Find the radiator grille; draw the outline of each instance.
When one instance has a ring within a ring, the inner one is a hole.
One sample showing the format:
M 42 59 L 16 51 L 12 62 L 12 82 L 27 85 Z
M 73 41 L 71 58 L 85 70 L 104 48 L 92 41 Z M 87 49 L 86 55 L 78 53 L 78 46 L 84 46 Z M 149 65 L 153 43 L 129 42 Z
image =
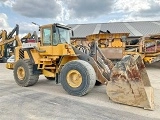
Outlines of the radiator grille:
M 19 51 L 19 59 L 23 59 L 24 57 L 24 52 L 21 48 Z

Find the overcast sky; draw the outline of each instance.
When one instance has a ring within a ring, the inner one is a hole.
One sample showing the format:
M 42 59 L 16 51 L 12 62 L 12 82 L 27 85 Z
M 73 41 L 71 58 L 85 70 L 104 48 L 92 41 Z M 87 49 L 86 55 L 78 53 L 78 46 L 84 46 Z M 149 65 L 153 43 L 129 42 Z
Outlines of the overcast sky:
M 127 22 L 138 21 L 159 21 L 160 19 L 160 0 L 0 0 L 0 30 L 5 29 L 9 30 L 15 26 L 15 24 L 19 24 L 21 33 L 26 33 L 30 31 L 31 32 L 36 29 L 38 29 L 38 28 L 30 22 L 35 22 L 41 25 L 51 23 L 75 24 L 82 23 L 82 24 L 89 23 L 95 23 L 118 22 L 124 22 L 129 21 Z

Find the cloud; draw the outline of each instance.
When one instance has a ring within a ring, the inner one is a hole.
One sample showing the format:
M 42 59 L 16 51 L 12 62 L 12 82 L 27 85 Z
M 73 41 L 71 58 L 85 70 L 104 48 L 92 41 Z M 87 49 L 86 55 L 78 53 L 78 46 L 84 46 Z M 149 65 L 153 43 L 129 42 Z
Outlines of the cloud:
M 102 1 L 94 0 L 84 0 L 86 1 L 80 0 L 67 0 L 67 2 L 64 1 L 67 7 L 70 12 L 70 17 L 73 18 L 85 18 L 98 17 L 102 15 L 106 15 L 112 11 L 112 7 L 114 3 L 115 0 L 100 0 Z
M 149 4 L 148 0 L 117 0 L 117 2 L 115 2 L 114 6 L 113 6 L 116 11 L 125 12 L 125 13 L 132 12 L 136 12 L 141 10 L 145 10 L 150 8 L 150 2 Z
M 31 33 L 32 34 L 35 30 L 37 33 L 38 34 L 39 27 L 38 26 L 31 23 L 24 22 L 20 22 L 22 23 L 19 23 L 19 28 L 20 34 L 24 34 Z
M 96 0 L 89 1 L 75 0 L 52 0 L 42 1 L 40 2 L 36 0 L 16 0 L 13 5 L 13 2 L 12 5 L 12 9 L 18 13 L 24 16 L 32 18 L 51 18 L 56 21 L 62 21 L 74 20 L 78 22 L 81 21 L 87 21 L 87 18 L 99 17 L 99 16 L 108 14 L 112 9 L 112 6 L 115 0 L 112 1 L 104 0 L 100 2 Z
M 8 0 L 6 0 L 0 0 L 0 2 L 4 2 Z
M 10 30 L 10 28 L 8 24 L 8 18 L 6 14 L 2 13 L 0 13 L 0 30 Z
M 9 7 L 13 7 L 13 4 L 16 2 L 13 0 L 5 0 L 4 5 Z
M 56 22 L 68 24 L 75 23 L 79 24 L 80 23 L 86 23 L 91 22 L 89 23 L 98 22 L 117 22 L 124 21 L 122 22 L 129 21 L 140 21 L 145 20 L 143 21 L 156 20 L 160 20 L 160 10 L 159 12 L 160 4 L 160 0 L 109 0 L 100 0 L 102 1 L 94 0 L 90 0 L 86 1 L 80 0 L 48 0 L 44 1 L 44 0 L 40 1 L 36 0 L 0 0 L 0 4 L 3 4 L 3 8 L 5 4 L 5 6 L 9 7 L 16 12 L 21 15 L 20 17 L 20 21 L 31 21 L 32 18 L 34 22 L 34 18 L 41 18 L 39 19 L 35 19 L 36 22 L 39 23 L 38 21 L 43 24 L 43 21 L 45 25 L 46 23 L 44 22 Z
M 15 3 L 14 5 L 13 3 L 13 10 L 22 15 L 27 17 L 36 18 L 51 18 L 55 17 L 56 18 L 59 14 L 61 11 L 60 5 L 55 1 L 57 0 L 40 0 L 42 1 L 34 0 L 16 0 Z
M 137 14 L 134 14 L 142 17 L 148 17 L 148 18 L 152 17 L 156 17 L 160 16 L 160 10 L 159 10 L 160 8 L 160 4 L 156 4 L 158 3 L 155 1 L 154 2 L 153 1 L 151 5 L 150 3 L 150 9 L 144 9 L 140 10 Z M 160 1 L 159 0 L 159 2 L 160 2 Z
M 0 0 L 0 7 L 3 5 L 6 0 Z
M 16 2 L 13 0 L 0 0 L 0 6 L 5 5 L 3 6 L 12 7 L 12 5 Z
M 120 22 L 129 21 L 127 22 L 132 21 L 153 21 L 160 20 L 160 10 L 159 12 L 160 4 L 160 0 L 133 0 L 135 1 L 127 0 L 117 0 L 117 1 L 114 6 L 114 10 L 113 12 L 117 14 L 118 16 L 118 14 L 122 14 L 119 19 L 114 19 L 109 21 L 112 22 Z
M 38 34 L 39 27 L 31 23 L 24 22 L 20 22 L 22 23 L 19 23 L 19 32 L 20 32 L 19 36 L 22 37 L 28 33 L 30 32 L 32 34 L 35 30 L 37 33 Z M 2 13 L 0 13 L 0 30 L 6 30 L 8 34 L 11 30 L 12 31 L 13 28 L 10 27 L 8 23 L 8 18 L 6 14 Z

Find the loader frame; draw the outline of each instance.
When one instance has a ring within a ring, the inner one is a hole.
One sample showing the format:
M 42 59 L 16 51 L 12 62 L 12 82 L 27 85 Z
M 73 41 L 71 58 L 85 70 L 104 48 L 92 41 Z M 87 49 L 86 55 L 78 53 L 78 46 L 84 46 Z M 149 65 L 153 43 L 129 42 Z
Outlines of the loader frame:
M 99 47 L 99 44 L 97 39 L 90 42 L 88 47 L 81 45 L 71 45 L 69 36 L 70 28 L 57 24 L 50 24 L 48 25 L 40 26 L 40 42 L 36 37 L 30 38 L 25 41 L 19 46 L 15 47 L 15 62 L 13 68 L 14 79 L 19 86 L 27 87 L 36 84 L 39 78 L 39 75 L 44 75 L 47 79 L 56 81 L 56 83 L 61 83 L 62 86 L 67 93 L 76 96 L 82 96 L 88 94 L 94 86 L 97 80 L 98 81 L 106 86 L 109 98 L 116 102 L 129 105 L 135 106 L 142 107 L 146 109 L 154 109 L 154 106 L 152 98 L 153 91 L 148 77 L 146 71 L 145 67 L 140 57 L 136 57 L 139 59 L 135 59 L 131 56 L 124 56 L 122 61 L 118 62 L 114 65 L 111 60 L 108 59 L 103 52 Z M 112 44 L 112 41 L 109 42 L 116 47 L 117 43 L 120 43 L 121 37 L 129 34 L 117 34 L 115 40 L 116 44 Z M 146 86 L 150 92 L 150 96 L 148 91 L 146 91 Z

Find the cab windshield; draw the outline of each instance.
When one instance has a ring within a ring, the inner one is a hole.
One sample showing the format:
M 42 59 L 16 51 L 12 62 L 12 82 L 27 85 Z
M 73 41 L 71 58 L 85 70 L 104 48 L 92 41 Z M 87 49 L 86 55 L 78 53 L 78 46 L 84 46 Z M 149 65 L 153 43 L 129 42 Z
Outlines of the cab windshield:
M 71 30 L 60 27 L 56 27 L 56 31 L 53 35 L 53 45 L 56 45 L 60 43 L 66 43 L 70 44 L 70 31 Z

